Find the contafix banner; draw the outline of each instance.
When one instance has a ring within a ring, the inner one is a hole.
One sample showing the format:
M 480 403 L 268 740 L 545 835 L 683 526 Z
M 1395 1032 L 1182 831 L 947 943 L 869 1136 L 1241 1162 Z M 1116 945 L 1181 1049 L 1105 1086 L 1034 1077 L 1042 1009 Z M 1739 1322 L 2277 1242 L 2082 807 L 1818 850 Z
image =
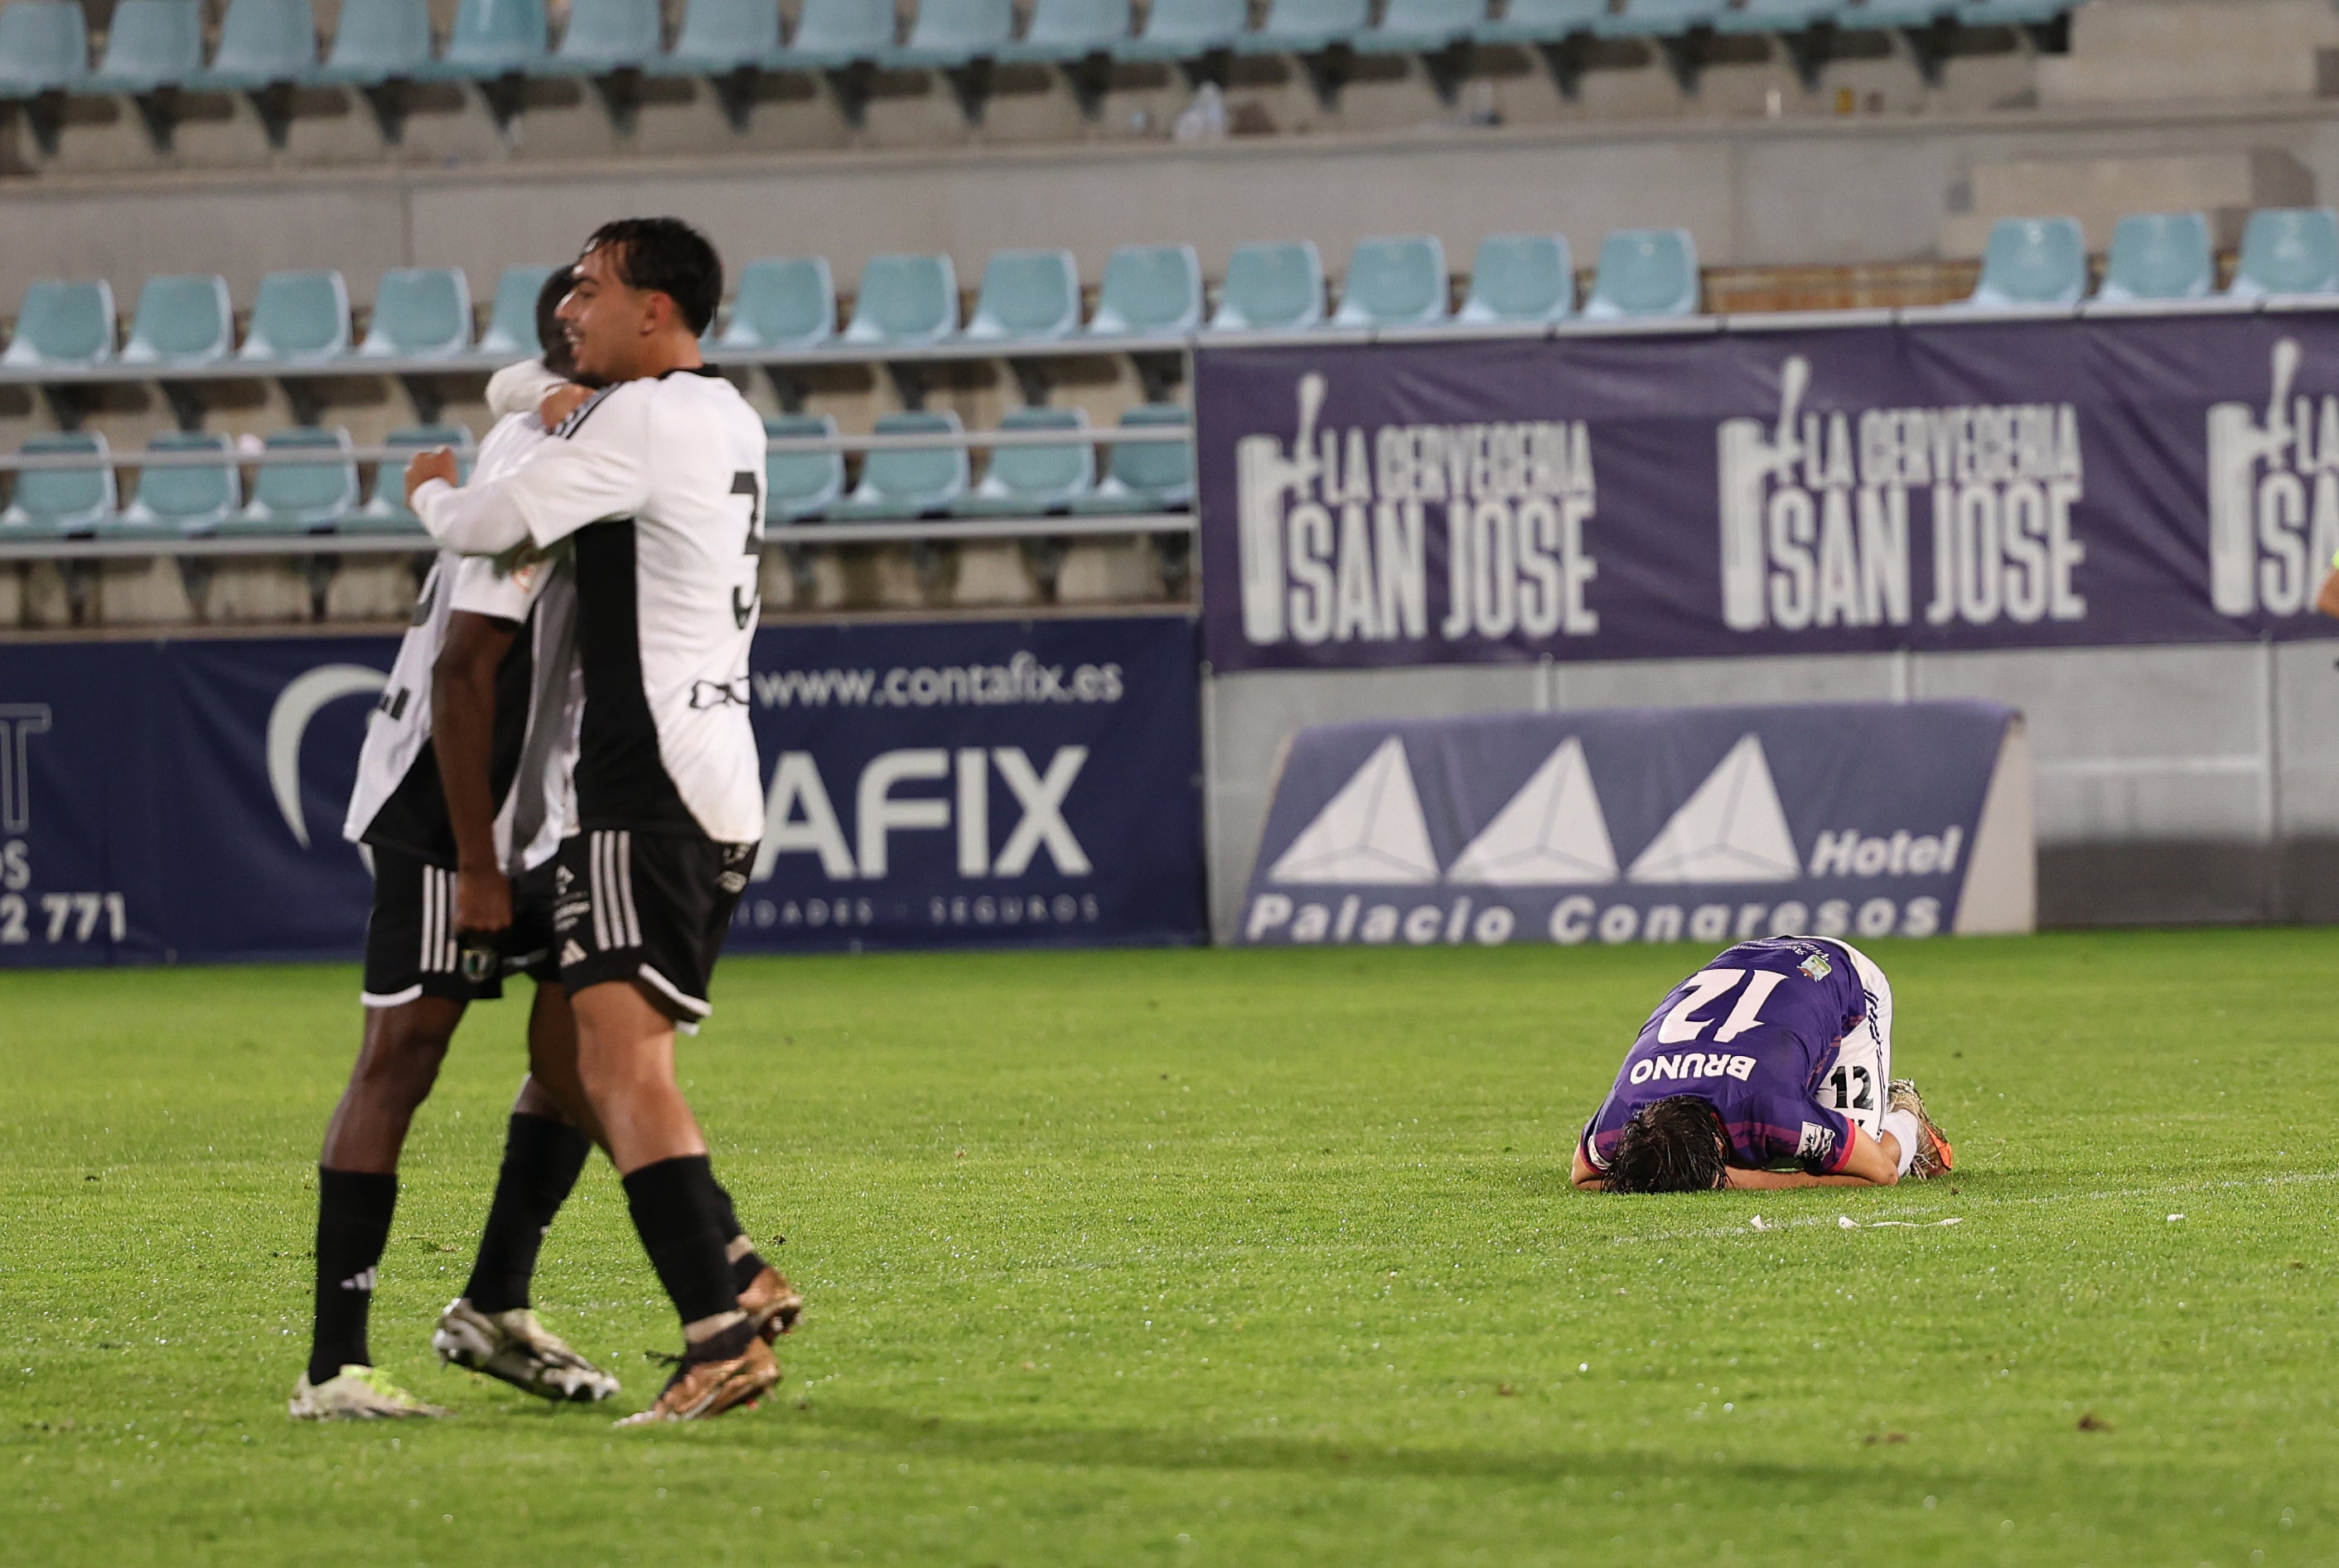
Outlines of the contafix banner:
M 1344 945 L 1730 941 L 1771 934 L 1924 937 L 1956 931 L 2028 929 L 2034 920 L 2028 779 L 2013 710 L 1980 701 L 1594 711 L 1337 725 L 1301 731 L 1282 760 L 1237 934 L 1247 944 Z
M 2312 599 L 2339 543 L 2339 313 L 2265 313 L 1313 347 L 1204 348 L 1196 372 L 1207 655 L 1219 669 L 2230 641 L 2327 634 Z
M 1204 929 L 1194 631 L 1183 616 L 765 629 L 756 637 L 750 686 L 767 789 L 767 831 L 730 941 L 734 952 L 935 945 L 1199 942 Z M 385 685 L 395 641 L 361 637 L 0 646 L 0 967 L 139 961 L 356 957 L 371 893 L 364 858 L 339 834 L 367 716 Z

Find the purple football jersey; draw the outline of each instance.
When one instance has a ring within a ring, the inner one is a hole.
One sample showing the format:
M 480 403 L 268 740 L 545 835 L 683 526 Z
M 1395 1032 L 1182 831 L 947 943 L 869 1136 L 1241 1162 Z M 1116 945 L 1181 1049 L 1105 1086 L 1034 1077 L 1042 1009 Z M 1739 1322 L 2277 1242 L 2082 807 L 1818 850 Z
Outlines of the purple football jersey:
M 1819 1090 L 1836 1061 L 1842 1040 L 1866 1016 L 1867 998 L 1849 955 L 1839 944 L 1814 938 L 1775 938 L 1744 942 L 1728 949 L 1672 991 L 1651 1015 L 1623 1062 L 1611 1091 L 1584 1130 L 1581 1145 L 1592 1164 L 1604 1169 L 1625 1123 L 1640 1107 L 1673 1096 L 1691 1095 L 1713 1104 L 1727 1132 L 1732 1166 L 1762 1169 L 1791 1163 L 1816 1175 L 1838 1173 L 1851 1155 L 1852 1125 L 1843 1114 L 1819 1102 Z

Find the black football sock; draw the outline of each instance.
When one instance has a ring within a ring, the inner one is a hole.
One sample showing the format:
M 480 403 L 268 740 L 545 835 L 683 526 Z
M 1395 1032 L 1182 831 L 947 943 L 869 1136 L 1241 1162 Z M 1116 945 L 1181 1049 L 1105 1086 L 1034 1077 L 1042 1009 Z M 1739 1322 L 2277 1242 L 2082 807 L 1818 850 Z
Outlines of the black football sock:
M 591 1151 L 592 1142 L 582 1131 L 548 1117 L 516 1112 L 511 1115 L 498 1179 L 473 1269 L 464 1293 L 477 1310 L 494 1314 L 530 1305 L 530 1285 L 544 1235 L 576 1183 Z
M 735 1289 L 744 1291 L 768 1265 L 752 1245 L 742 1246 L 747 1239 L 745 1228 L 738 1219 L 731 1195 L 717 1180 L 715 1188 L 720 1205 L 720 1227 L 726 1239 L 726 1255 L 730 1257 L 730 1268 Z
M 315 1307 L 309 1381 L 319 1386 L 338 1375 L 342 1365 L 372 1365 L 368 1338 L 368 1317 L 379 1265 L 390 1228 L 398 1191 L 395 1174 L 346 1171 L 321 1166 L 315 1256 Z
M 685 1326 L 738 1309 L 723 1225 L 724 1209 L 706 1155 L 676 1157 L 640 1168 L 622 1178 L 634 1223 L 659 1277 Z

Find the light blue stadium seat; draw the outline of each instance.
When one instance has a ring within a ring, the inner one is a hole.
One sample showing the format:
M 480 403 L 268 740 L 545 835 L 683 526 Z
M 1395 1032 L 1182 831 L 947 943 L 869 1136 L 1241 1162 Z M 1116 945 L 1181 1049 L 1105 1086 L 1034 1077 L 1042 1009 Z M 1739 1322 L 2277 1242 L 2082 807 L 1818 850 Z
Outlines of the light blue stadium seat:
M 149 440 L 145 450 L 153 454 L 210 453 L 219 457 L 216 464 L 142 468 L 134 497 L 112 527 L 125 529 L 163 528 L 183 534 L 208 534 L 228 520 L 240 506 L 240 481 L 230 439 L 212 432 L 164 432 Z
M 21 101 L 77 83 L 88 69 L 88 42 L 84 14 L 76 0 L 14 0 L 0 8 L 0 101 Z
M 948 255 L 887 254 L 872 257 L 864 269 L 850 322 L 842 339 L 848 344 L 876 346 L 915 346 L 932 343 L 955 333 L 959 325 L 959 303 L 953 264 Z
M 148 278 L 143 285 L 129 335 L 119 356 L 123 363 L 201 364 L 225 359 L 232 350 L 233 312 L 224 279 L 215 275 L 166 275 Z
M 597 75 L 622 69 L 640 69 L 660 54 L 663 39 L 663 24 L 657 0 L 573 0 L 558 44 L 545 63 L 529 68 L 532 74 L 569 75 Z
M 1722 9 L 1712 23 L 1718 32 L 1728 34 L 1749 34 L 1800 31 L 1820 23 L 1837 23 L 1854 9 L 1842 0 L 1744 0 L 1742 7 Z
M 673 47 L 666 54 L 649 63 L 653 74 L 667 75 L 716 75 L 755 65 L 779 50 L 781 42 L 779 8 L 775 0 L 690 0 Z
M 1089 336 L 1181 336 L 1195 330 L 1202 320 L 1203 285 L 1198 254 L 1191 245 L 1127 246 L 1117 249 L 1108 261 L 1095 313 L 1083 330 Z
M 90 430 L 39 434 L 26 439 L 18 450 L 25 457 L 88 455 L 94 461 L 86 468 L 17 472 L 11 503 L 0 515 L 0 537 L 15 529 L 15 537 L 64 537 L 88 535 L 113 519 L 117 504 L 114 474 L 106 461 L 108 448 L 103 436 Z
M 1571 251 L 1564 237 L 1547 234 L 1490 235 L 1481 242 L 1473 264 L 1468 295 L 1457 317 L 1461 321 L 1479 324 L 1549 322 L 1564 320 L 1574 312 L 1575 286 Z
M 837 502 L 844 490 L 846 466 L 841 450 L 815 452 L 776 452 L 766 455 L 766 518 L 785 521 L 817 519 Z M 835 436 L 836 421 L 830 416 L 789 415 L 765 419 L 766 436 L 775 439 L 801 439 Z
M 1211 331 L 1303 330 L 1321 324 L 1324 312 L 1324 277 L 1319 251 L 1312 242 L 1254 243 L 1238 248 L 1231 256 L 1217 309 L 1209 324 Z
M 1967 304 L 1984 309 L 2076 306 L 2087 291 L 2087 257 L 2079 222 L 2070 218 L 2007 219 L 1993 225 L 1978 284 Z
M 312 463 L 263 465 L 257 467 L 250 503 L 218 527 L 222 535 L 307 534 L 331 531 L 359 510 L 360 488 L 357 467 L 348 455 L 352 445 L 346 429 L 303 427 L 271 431 L 263 445 L 268 452 L 297 451 L 320 453 L 321 460 Z
M 995 251 L 988 260 L 974 311 L 964 330 L 965 338 L 985 340 L 1047 340 L 1071 336 L 1080 326 L 1081 293 L 1073 256 L 1065 249 Z
M 2038 25 L 2049 23 L 2075 9 L 2080 0 L 1964 0 L 1955 8 L 1959 21 L 1967 25 Z
M 1473 39 L 1485 44 L 1555 43 L 1578 34 L 1596 34 L 1604 30 L 1611 16 L 1606 0 L 1506 0 L 1500 20 L 1483 23 L 1473 29 Z
M 1152 0 L 1139 36 L 1114 45 L 1110 52 L 1115 59 L 1131 61 L 1178 60 L 1230 49 L 1248 27 L 1248 0 Z
M 896 19 L 893 0 L 805 0 L 788 45 L 770 60 L 775 68 L 811 70 L 836 69 L 860 62 L 872 61 L 894 45 Z
M 790 350 L 824 346 L 835 337 L 837 304 L 832 272 L 824 257 L 768 258 L 751 261 L 742 269 L 733 314 L 716 342 L 718 349 L 747 350 Z
M 1595 31 L 1613 36 L 1660 36 L 1683 34 L 1696 27 L 1715 25 L 1730 10 L 1728 0 L 1627 0 L 1621 13 L 1612 13 Z
M 1332 326 L 1348 328 L 1426 325 L 1445 321 L 1449 312 L 1450 280 L 1441 241 L 1432 235 L 1360 240 L 1352 255 L 1337 307 L 1331 319 Z
M 536 301 L 545 281 L 556 269 L 541 265 L 517 265 L 505 268 L 499 276 L 488 322 L 475 348 L 480 354 L 505 356 L 517 360 L 538 358 L 542 352 L 536 320 Z
M 211 66 L 191 80 L 190 85 L 209 89 L 255 90 L 275 83 L 300 80 L 313 73 L 318 65 L 316 25 L 310 0 L 229 0 Z M 348 0 L 352 8 L 363 0 Z
M 340 521 L 336 531 L 372 534 L 421 534 L 420 521 L 405 507 L 404 475 L 407 457 L 444 447 L 452 449 L 458 458 L 459 478 L 468 477 L 476 449 L 471 430 L 461 423 L 398 427 L 386 433 L 381 445 L 403 455 L 381 462 L 376 467 L 371 498 Z
M 1099 54 L 1107 54 L 1130 38 L 1132 11 L 1130 0 L 1036 0 L 1024 37 L 994 52 L 1002 62 L 1073 62 Z
M 113 13 L 104 55 L 97 70 L 83 85 L 92 92 L 143 94 L 188 80 L 202 69 L 202 42 L 200 15 L 195 0 L 122 0 Z
M 2205 213 L 2194 212 L 2127 216 L 2117 225 L 2098 299 L 2113 302 L 2196 300 L 2213 292 L 2216 266 L 2209 221 Z
M 1095 479 L 1093 446 L 1088 438 L 1086 416 L 1078 409 L 1023 408 L 1008 412 L 1000 424 L 1002 431 L 1063 430 L 1074 438 L 1061 445 L 1001 447 L 992 451 L 984 478 L 952 508 L 960 516 L 1040 516 L 1066 513 L 1092 490 Z
M 417 71 L 417 76 L 430 79 L 485 79 L 532 72 L 545 64 L 548 32 L 544 0 L 461 0 L 442 56 Z
M 2237 269 L 2229 293 L 2237 298 L 2262 298 L 2271 295 L 2312 295 L 2339 293 L 2339 212 L 2320 208 L 2260 210 L 2253 213 L 2245 231 Z
M 1694 241 L 1687 229 L 1623 231 L 1607 236 L 1599 259 L 1593 294 L 1584 312 L 1589 319 L 1659 318 L 1697 315 L 1702 292 Z
M 906 42 L 900 47 L 883 54 L 883 63 L 900 67 L 942 69 L 963 64 L 974 59 L 991 57 L 1012 40 L 1014 21 L 1012 0 L 921 0 Z
M 357 354 L 366 357 L 429 357 L 461 353 L 470 348 L 471 308 L 466 275 L 458 269 L 400 269 L 383 273 L 378 286 L 372 318 Z
M 1379 22 L 1355 40 L 1357 49 L 1367 53 L 1434 53 L 1467 38 L 1488 18 L 1485 0 L 1390 0 Z
M 1271 0 L 1260 27 L 1236 39 L 1235 52 L 1247 54 L 1300 54 L 1318 53 L 1337 44 L 1350 43 L 1365 30 L 1368 20 L 1368 0 Z
M 947 514 L 968 488 L 969 462 L 964 448 L 900 450 L 871 450 L 864 458 L 861 480 L 850 495 L 831 508 L 831 515 L 840 519 L 910 518 Z M 954 411 L 895 412 L 879 417 L 873 429 L 876 435 L 957 434 L 963 429 Z
M 0 365 L 15 370 L 45 366 L 85 366 L 111 360 L 114 356 L 115 315 L 111 286 L 104 281 L 39 281 L 28 287 L 5 352 L 0 354 Z
M 1961 8 L 1958 0 L 1859 0 L 1839 6 L 1838 25 L 1848 30 L 1927 26 L 1953 15 Z
M 311 75 L 314 82 L 366 84 L 415 77 L 430 65 L 431 34 L 427 0 L 344 0 L 324 67 Z
M 1179 442 L 1136 442 L 1113 445 L 1106 475 L 1091 492 L 1074 502 L 1075 512 L 1092 514 L 1135 514 L 1190 509 L 1193 502 L 1193 451 L 1190 440 Z M 1185 407 L 1155 403 L 1126 409 L 1120 421 L 1122 429 L 1189 428 L 1192 419 Z

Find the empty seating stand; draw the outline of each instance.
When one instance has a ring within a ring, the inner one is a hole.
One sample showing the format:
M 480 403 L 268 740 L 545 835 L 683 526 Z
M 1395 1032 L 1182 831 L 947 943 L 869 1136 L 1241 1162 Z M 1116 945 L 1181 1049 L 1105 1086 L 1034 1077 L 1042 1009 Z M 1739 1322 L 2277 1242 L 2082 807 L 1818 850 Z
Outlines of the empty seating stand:
M 316 25 L 309 0 L 229 0 L 211 67 L 192 76 L 185 84 L 198 90 L 235 92 L 249 94 L 272 145 L 283 146 L 288 135 L 295 86 L 313 74 L 318 65 Z
M 360 488 L 356 466 L 348 455 L 351 445 L 347 430 L 340 429 L 299 428 L 271 432 L 263 443 L 268 453 L 316 452 L 321 459 L 312 463 L 274 463 L 257 467 L 250 504 L 218 526 L 222 536 L 301 535 L 331 532 L 358 511 Z
M 1976 290 L 1965 303 L 1967 309 L 1984 311 L 2051 311 L 2075 308 L 2086 295 L 2088 278 L 2087 253 L 2078 222 L 2069 218 L 2009 219 L 1993 225 Z
M 1063 431 L 1072 438 L 1062 444 L 1005 446 L 993 450 L 983 479 L 953 505 L 953 510 L 961 516 L 1037 516 L 1069 513 L 1094 485 L 1094 452 L 1088 437 L 1086 417 L 1077 409 L 1027 408 L 1011 411 L 1002 421 L 1002 431 Z
M 84 15 L 77 0 L 14 0 L 0 8 L 0 104 L 19 104 L 41 152 L 53 156 L 57 149 L 65 92 L 77 84 L 88 70 L 88 38 Z
M 874 349 L 931 345 L 957 332 L 959 325 L 959 301 L 952 261 L 947 255 L 888 254 L 873 257 L 863 271 L 851 320 L 841 340 L 846 344 Z
M 1585 317 L 1593 320 L 1659 319 L 1694 316 L 1700 309 L 1702 288 L 1694 241 L 1685 229 L 1619 232 L 1607 237 L 1600 255 L 1594 291 L 1584 309 Z
M 1120 247 L 1109 259 L 1095 312 L 1084 330 L 1093 337 L 1176 337 L 1194 331 L 1202 321 L 1204 289 L 1198 254 L 1191 245 Z
M 1345 328 L 1423 327 L 1442 324 L 1448 316 L 1450 285 L 1442 243 L 1435 237 L 1365 239 L 1356 248 L 1331 325 Z
M 1075 512 L 1097 514 L 1136 514 L 1191 509 L 1193 496 L 1193 462 L 1191 442 L 1156 441 L 1117 443 L 1113 448 L 1105 476 L 1089 494 L 1073 501 Z M 1152 430 L 1190 428 L 1191 417 L 1183 407 L 1150 403 L 1126 410 L 1120 420 L 1121 429 Z
M 1259 28 L 1238 36 L 1233 46 L 1238 54 L 1282 54 L 1299 59 L 1319 100 L 1328 107 L 1337 104 L 1357 43 L 1367 28 L 1369 16 L 1368 0 L 1270 0 Z
M 836 295 L 828 261 L 816 258 L 756 259 L 740 271 L 738 291 L 729 321 L 716 340 L 718 351 L 794 351 L 825 347 L 836 336 Z
M 2144 307 L 2204 299 L 2214 291 L 2216 265 L 2209 220 L 2203 212 L 2129 215 L 2117 225 L 2103 281 L 2095 300 L 2107 305 Z
M 1456 317 L 1461 323 L 1480 326 L 1535 326 L 1564 320 L 1574 312 L 1575 286 L 1571 251 L 1565 238 L 1554 234 L 1491 235 L 1482 242 L 1471 270 L 1469 293 Z
M 2339 293 L 2339 213 L 2329 208 L 2264 210 L 2252 214 L 2245 230 L 2230 294 L 2242 300 Z
M 108 462 L 108 446 L 102 435 L 88 431 L 72 431 L 34 436 L 24 442 L 19 452 L 27 459 L 87 458 L 88 465 L 22 470 L 16 474 L 10 505 L 0 514 L 0 538 L 63 538 L 93 535 L 113 517 L 116 508 L 115 477 Z
M 813 451 L 773 451 L 766 457 L 766 517 L 790 522 L 814 520 L 824 516 L 844 493 L 846 466 L 841 450 L 831 449 Z M 765 420 L 767 437 L 775 440 L 833 439 L 838 432 L 832 416 L 788 415 Z
M 163 456 L 215 455 L 218 461 L 199 465 L 143 466 L 132 502 L 106 531 L 128 533 L 157 529 L 196 537 L 213 534 L 241 508 L 240 479 L 228 438 L 215 433 L 191 431 L 159 434 L 145 448 L 148 454 Z
M 997 48 L 995 58 L 1002 63 L 1051 64 L 1061 66 L 1082 113 L 1092 118 L 1100 113 L 1103 95 L 1110 84 L 1113 52 L 1130 41 L 1132 13 L 1130 0 L 1035 0 L 1023 37 Z
M 963 448 L 871 449 L 864 460 L 861 479 L 851 494 L 833 505 L 829 515 L 842 520 L 903 519 L 948 515 L 967 489 L 970 464 Z M 874 435 L 958 435 L 963 429 L 954 411 L 905 411 L 881 416 L 873 424 Z
M 1256 331 L 1293 332 L 1312 329 L 1323 321 L 1325 286 L 1320 253 L 1312 242 L 1244 245 L 1230 257 L 1217 311 L 1210 318 L 1208 330 L 1214 332 Z

